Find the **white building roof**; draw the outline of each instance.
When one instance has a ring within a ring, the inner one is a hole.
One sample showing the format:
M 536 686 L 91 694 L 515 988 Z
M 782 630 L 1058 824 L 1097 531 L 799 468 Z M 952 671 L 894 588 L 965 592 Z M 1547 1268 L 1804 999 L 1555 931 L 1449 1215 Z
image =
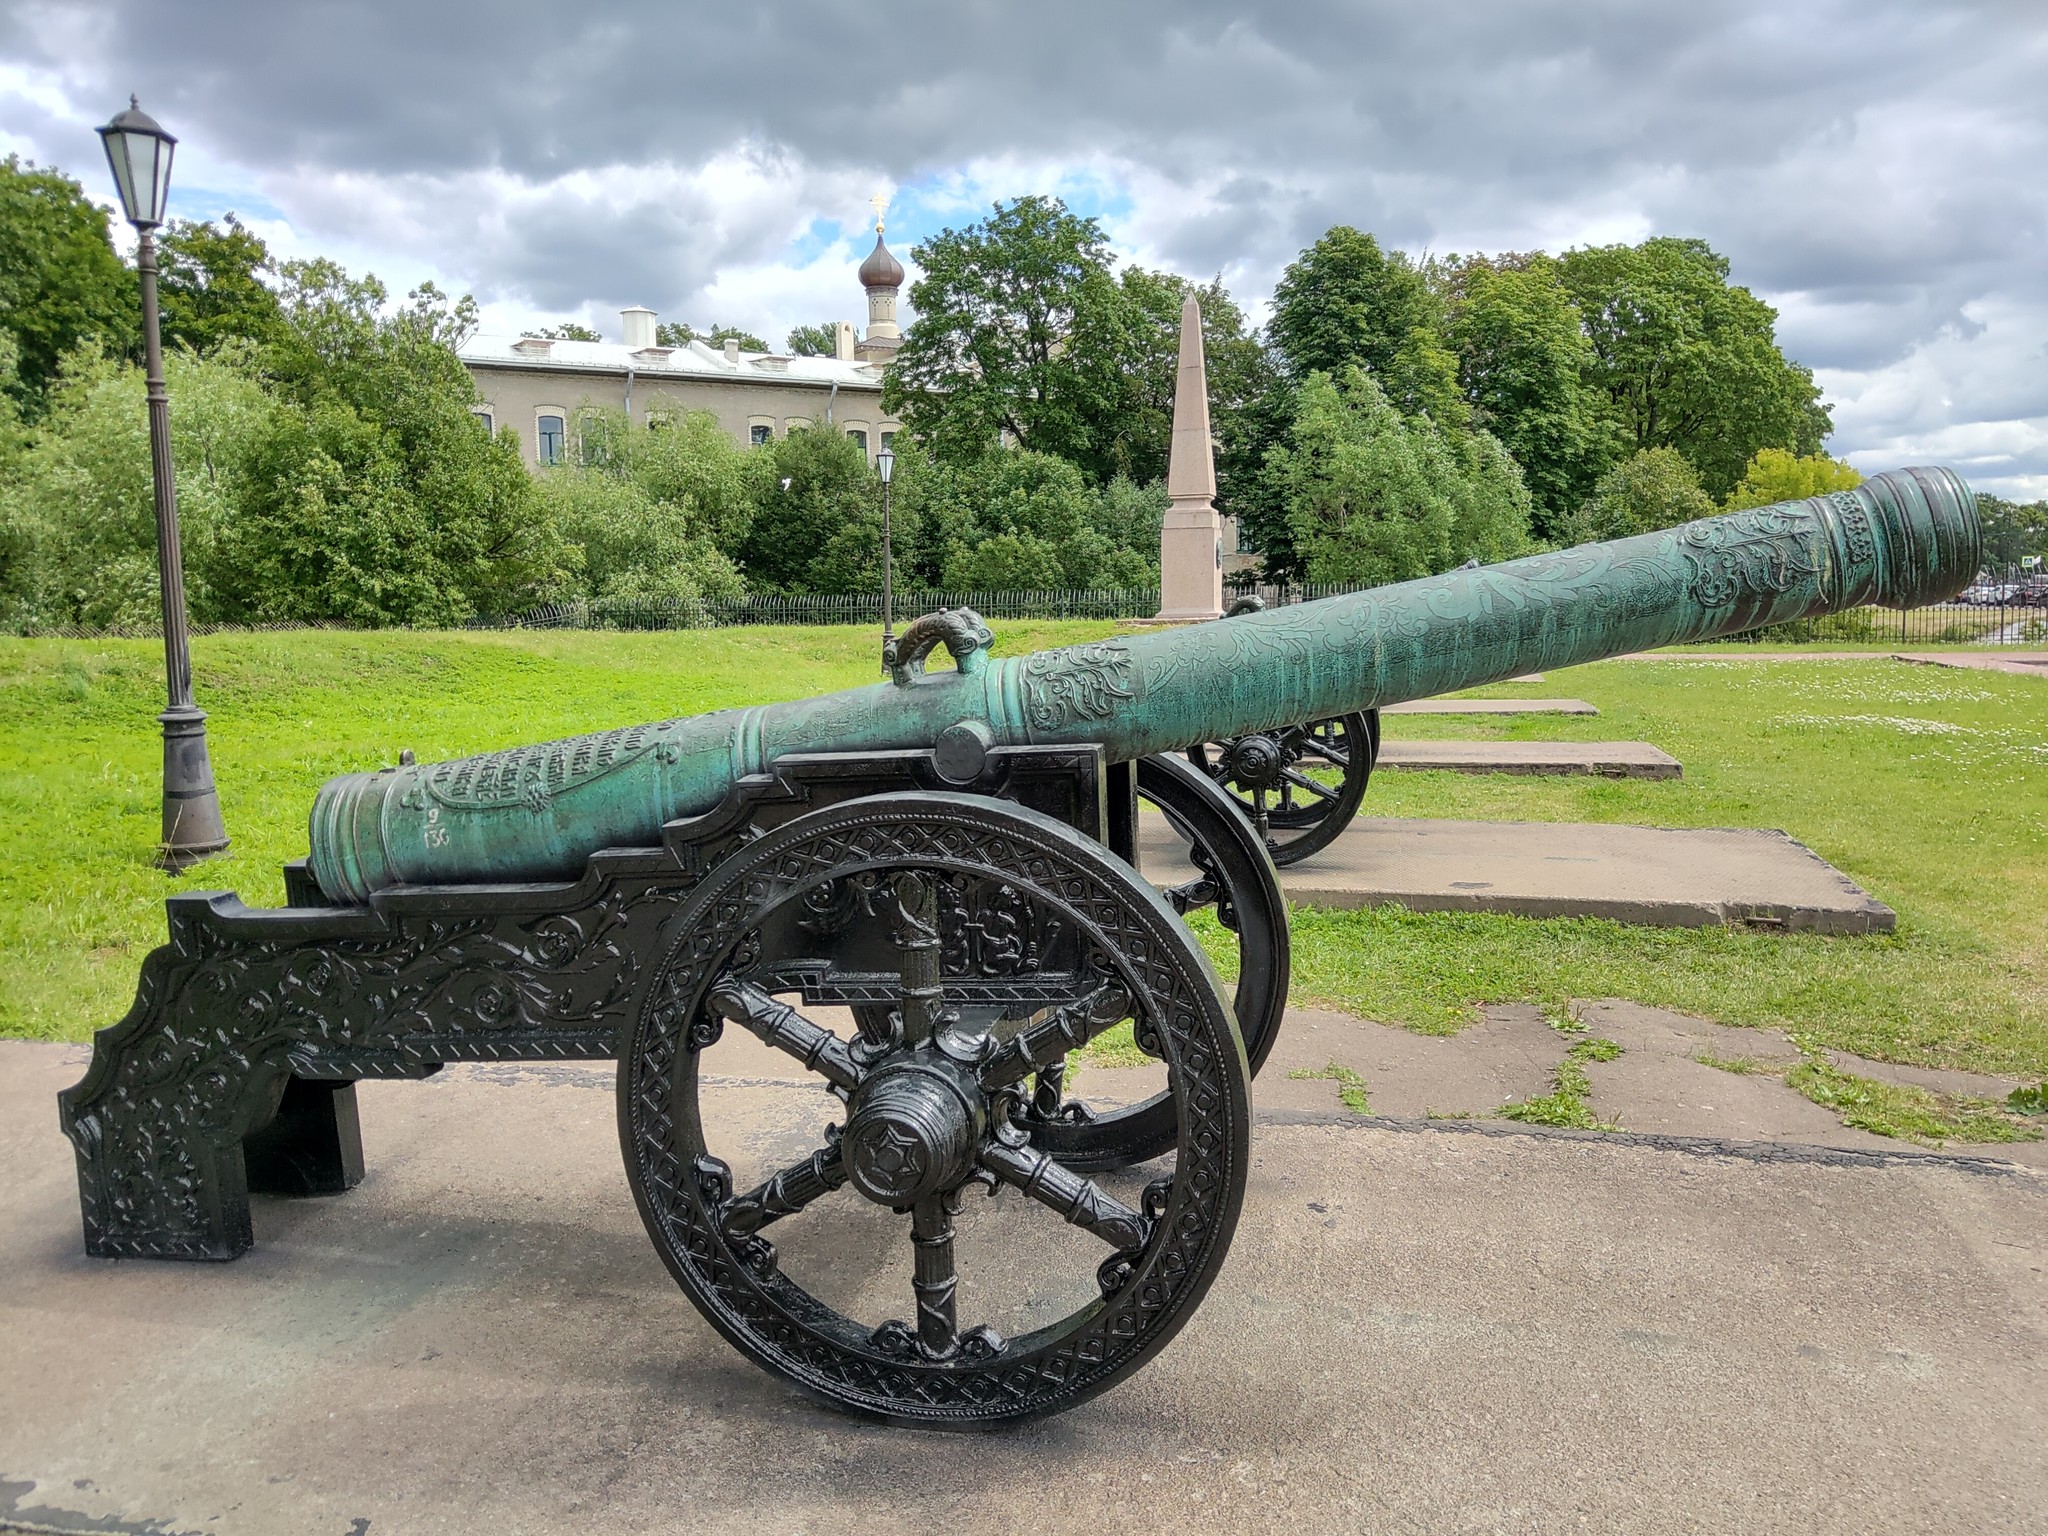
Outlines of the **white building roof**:
M 734 359 L 700 340 L 681 347 L 635 348 L 619 343 L 478 335 L 464 342 L 456 351 L 467 365 L 555 372 L 583 372 L 622 375 L 630 369 L 639 377 L 714 380 L 739 383 L 788 384 L 880 391 L 883 375 L 881 365 L 829 358 L 740 351 Z

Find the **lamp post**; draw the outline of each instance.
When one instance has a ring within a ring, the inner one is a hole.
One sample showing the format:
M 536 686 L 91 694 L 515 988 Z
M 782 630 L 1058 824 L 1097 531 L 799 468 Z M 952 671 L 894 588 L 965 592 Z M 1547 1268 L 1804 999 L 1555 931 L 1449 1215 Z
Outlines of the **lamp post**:
M 890 504 L 894 457 L 890 447 L 885 445 L 881 448 L 876 461 L 882 487 L 882 545 L 883 563 L 882 584 L 885 652 L 893 643 L 892 559 Z
M 159 717 L 164 741 L 161 866 L 174 874 L 228 846 L 208 753 L 204 712 L 193 705 L 184 587 L 158 311 L 155 230 L 163 223 L 175 139 L 143 112 L 132 95 L 130 107 L 99 129 L 126 216 L 138 233 L 138 267 L 145 338 L 147 408 L 151 446 L 169 704 Z

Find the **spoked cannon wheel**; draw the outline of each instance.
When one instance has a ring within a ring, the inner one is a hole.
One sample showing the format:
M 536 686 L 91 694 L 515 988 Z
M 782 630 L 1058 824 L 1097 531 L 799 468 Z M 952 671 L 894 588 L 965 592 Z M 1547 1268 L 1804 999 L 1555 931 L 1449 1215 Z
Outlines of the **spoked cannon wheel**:
M 1352 822 L 1366 789 L 1379 751 L 1380 725 L 1377 709 L 1190 747 L 1188 759 L 1227 789 L 1265 841 L 1276 865 L 1290 865 L 1326 848 Z
M 738 849 L 708 876 L 675 919 L 667 957 L 650 979 L 619 1072 L 619 1126 L 631 1187 L 656 1248 L 692 1302 L 725 1337 L 762 1367 L 841 1409 L 897 1423 L 979 1428 L 1054 1413 L 1112 1385 L 1157 1353 L 1186 1320 L 1220 1267 L 1237 1219 L 1250 1155 L 1249 1072 L 1236 1026 L 1205 956 L 1168 904 L 1103 847 L 1046 816 L 996 800 L 943 794 L 890 794 L 847 802 L 803 816 Z M 1163 1161 L 1100 1181 L 1035 1144 L 1026 1106 L 1032 1074 L 1124 1020 L 1165 1069 L 1175 1136 Z M 758 1181 L 735 1179 L 735 1161 L 760 1154 L 758 1126 L 720 1146 L 701 1061 L 727 1031 L 744 1031 L 808 1070 L 845 1118 L 804 1147 L 793 1125 L 766 1137 L 779 1163 Z M 807 1015 L 837 1006 L 860 1023 L 841 1032 Z M 1022 1287 L 1025 1298 L 994 1318 L 990 1297 Z M 883 1285 L 892 1260 L 907 1278 Z

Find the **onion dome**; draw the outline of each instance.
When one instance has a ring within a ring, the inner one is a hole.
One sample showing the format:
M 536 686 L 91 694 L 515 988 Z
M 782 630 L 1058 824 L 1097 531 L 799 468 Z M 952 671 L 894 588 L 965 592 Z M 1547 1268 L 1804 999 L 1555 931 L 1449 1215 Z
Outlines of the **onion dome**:
M 906 276 L 905 269 L 887 249 L 878 225 L 875 247 L 858 269 L 858 278 L 863 287 L 870 290 L 880 288 L 893 289 L 900 288 Z

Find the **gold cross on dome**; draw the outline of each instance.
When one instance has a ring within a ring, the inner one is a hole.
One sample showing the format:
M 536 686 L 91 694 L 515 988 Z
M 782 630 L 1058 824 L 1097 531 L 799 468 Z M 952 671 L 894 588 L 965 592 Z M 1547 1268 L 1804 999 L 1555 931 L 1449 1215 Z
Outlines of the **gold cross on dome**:
M 885 194 L 878 194 L 868 200 L 875 211 L 876 219 L 875 230 L 878 235 L 882 234 L 884 229 L 884 216 L 889 200 Z

